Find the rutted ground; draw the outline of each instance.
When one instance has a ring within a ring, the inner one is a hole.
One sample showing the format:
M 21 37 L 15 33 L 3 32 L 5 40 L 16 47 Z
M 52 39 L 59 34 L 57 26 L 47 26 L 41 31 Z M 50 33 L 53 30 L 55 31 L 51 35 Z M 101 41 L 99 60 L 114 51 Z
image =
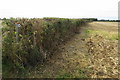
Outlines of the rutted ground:
M 117 22 L 91 22 L 93 23 L 89 23 L 87 26 L 83 26 L 80 30 L 80 33 L 72 37 L 72 39 L 71 39 L 64 44 L 59 47 L 59 51 L 55 53 L 59 54 L 58 55 L 54 55 L 47 63 L 41 66 L 40 65 L 36 66 L 32 71 L 31 70 L 28 76 L 31 77 L 40 78 L 40 77 L 44 78 L 53 77 L 61 78 L 63 77 L 67 78 L 68 77 L 85 78 L 87 77 L 92 78 L 117 78 L 118 76 L 118 37 L 118 27 Z

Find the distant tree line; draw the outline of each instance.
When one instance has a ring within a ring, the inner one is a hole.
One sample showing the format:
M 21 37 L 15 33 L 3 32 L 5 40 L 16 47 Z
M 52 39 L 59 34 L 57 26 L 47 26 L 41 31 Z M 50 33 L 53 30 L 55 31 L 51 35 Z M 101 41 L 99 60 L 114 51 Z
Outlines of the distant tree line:
M 105 20 L 101 19 L 103 20 L 97 20 L 100 21 L 111 22 L 120 22 L 120 20 Z
M 120 20 L 105 20 L 103 19 L 99 20 L 96 18 L 81 18 L 89 21 L 100 21 L 104 22 L 102 21 L 107 22 L 120 22 Z
M 98 21 L 98 19 L 96 18 L 81 18 L 89 21 Z

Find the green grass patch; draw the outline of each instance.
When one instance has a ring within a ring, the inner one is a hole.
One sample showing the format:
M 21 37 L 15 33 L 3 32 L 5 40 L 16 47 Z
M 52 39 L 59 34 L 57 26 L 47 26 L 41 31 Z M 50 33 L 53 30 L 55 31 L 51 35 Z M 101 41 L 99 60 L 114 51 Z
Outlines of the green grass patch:
M 61 70 L 58 74 L 57 76 L 56 74 L 56 78 L 62 78 L 62 79 L 66 78 L 72 78 L 72 75 L 66 71 L 65 70 Z M 61 80 L 61 79 L 60 79 L 60 80 Z
M 92 36 L 96 35 L 100 35 L 104 37 L 105 39 L 114 40 L 118 40 L 118 32 L 111 32 L 99 30 L 86 30 L 86 35 L 90 35 L 88 36 L 94 35 Z
M 68 73 L 65 73 L 58 75 L 57 78 L 72 78 L 72 75 Z
M 89 71 L 89 69 L 85 69 L 87 68 L 83 69 L 77 69 L 74 73 L 70 73 L 65 71 L 64 70 L 59 73 L 56 77 L 57 78 L 62 78 L 59 80 L 63 79 L 68 78 L 88 78 L 88 75 L 85 73 Z

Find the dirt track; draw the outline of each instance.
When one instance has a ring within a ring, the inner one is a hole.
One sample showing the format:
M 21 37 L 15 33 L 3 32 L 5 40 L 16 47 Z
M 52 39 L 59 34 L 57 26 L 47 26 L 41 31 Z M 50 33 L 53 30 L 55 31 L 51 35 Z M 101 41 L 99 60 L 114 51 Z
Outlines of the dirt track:
M 91 22 L 93 23 L 89 23 L 87 26 L 83 26 L 80 31 L 80 33 L 72 37 L 72 39 L 65 44 L 61 45 L 58 52 L 57 53 L 58 55 L 53 56 L 45 65 L 41 66 L 40 65 L 36 66 L 36 68 L 32 70 L 28 76 L 31 77 L 39 78 L 42 77 L 42 78 L 55 77 L 59 78 L 60 77 L 74 77 L 81 78 L 85 77 L 94 78 L 117 78 L 118 76 L 118 66 L 117 68 L 118 62 L 118 41 L 116 37 L 113 37 L 115 35 L 116 36 L 117 36 L 118 30 L 118 23 L 116 22 Z M 107 38 L 104 36 L 109 36 L 109 37 Z M 114 35 L 112 36 L 110 36 L 108 35 Z M 91 46 L 92 45 L 94 46 Z

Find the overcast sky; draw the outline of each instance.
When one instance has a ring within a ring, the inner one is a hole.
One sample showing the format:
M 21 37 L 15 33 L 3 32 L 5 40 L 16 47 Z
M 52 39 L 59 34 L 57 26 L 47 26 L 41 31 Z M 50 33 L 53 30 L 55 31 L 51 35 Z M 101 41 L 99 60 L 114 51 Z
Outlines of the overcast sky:
M 40 18 L 45 17 L 53 17 L 70 18 L 90 18 L 107 19 L 118 19 L 118 1 L 120 0 L 0 0 L 0 18 L 7 17 L 5 18 L 14 17 L 27 17 L 32 18 L 36 17 Z

